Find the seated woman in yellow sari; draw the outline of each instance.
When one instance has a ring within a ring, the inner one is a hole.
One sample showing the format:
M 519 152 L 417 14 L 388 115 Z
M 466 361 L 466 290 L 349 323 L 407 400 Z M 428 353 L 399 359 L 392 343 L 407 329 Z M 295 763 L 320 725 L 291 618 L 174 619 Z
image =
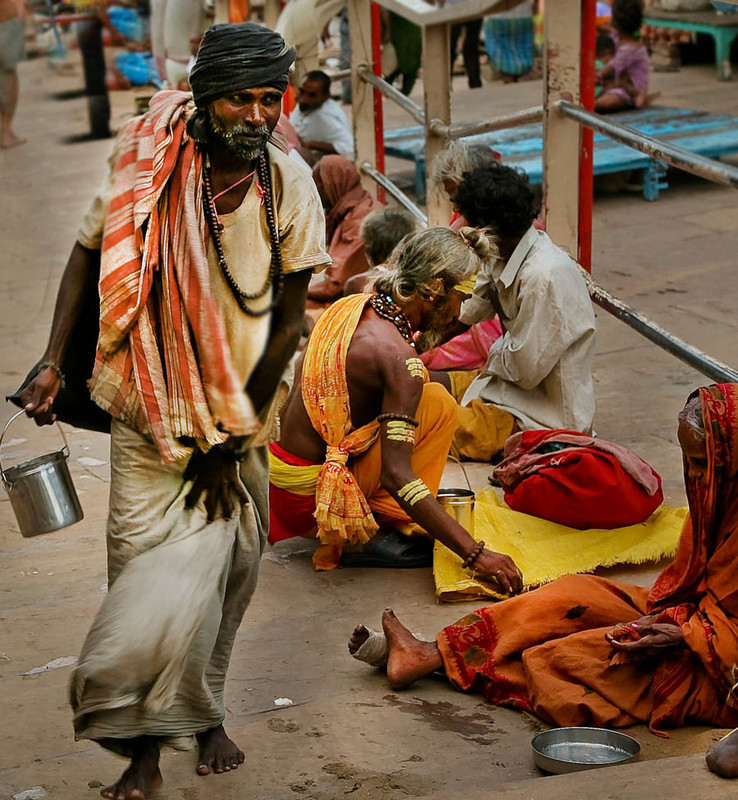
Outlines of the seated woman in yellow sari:
M 457 233 L 447 228 L 430 228 L 405 238 L 389 259 L 389 271 L 376 282 L 376 293 L 353 295 L 337 301 L 320 318 L 311 335 L 302 361 L 297 364 L 295 385 L 281 412 L 281 440 L 270 447 L 270 542 L 296 535 L 320 539 L 313 561 L 315 569 L 330 569 L 341 563 L 353 566 L 418 566 L 430 564 L 431 544 L 409 553 L 405 534 L 416 526 L 448 546 L 481 576 L 514 593 L 521 589 L 521 578 L 511 558 L 487 550 L 443 510 L 435 498 L 456 426 L 456 403 L 442 386 L 428 382 L 428 375 L 415 351 L 415 332 L 442 329 L 459 313 L 461 301 L 471 292 L 470 281 L 493 251 L 484 234 L 469 228 Z M 342 553 L 347 544 L 362 551 Z

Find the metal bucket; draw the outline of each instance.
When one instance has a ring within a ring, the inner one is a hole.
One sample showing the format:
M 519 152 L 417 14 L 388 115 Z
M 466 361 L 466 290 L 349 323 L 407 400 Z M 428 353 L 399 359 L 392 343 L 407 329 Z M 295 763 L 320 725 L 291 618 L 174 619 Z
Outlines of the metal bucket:
M 69 449 L 62 427 L 56 423 L 64 443 L 62 450 L 45 454 L 5 469 L 0 461 L 0 474 L 15 514 L 22 536 L 29 537 L 50 532 L 72 525 L 84 517 L 67 465 Z M 11 423 L 26 412 L 20 411 L 9 420 L 0 436 L 0 448 Z
M 473 536 L 474 534 L 474 516 L 475 494 L 471 489 L 451 488 L 440 488 L 436 498 L 448 514 L 452 517 Z

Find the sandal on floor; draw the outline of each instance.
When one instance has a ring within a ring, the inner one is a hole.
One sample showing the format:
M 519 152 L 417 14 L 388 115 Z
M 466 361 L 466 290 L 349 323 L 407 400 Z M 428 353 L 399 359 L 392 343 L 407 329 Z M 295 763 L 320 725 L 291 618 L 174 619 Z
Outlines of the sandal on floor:
M 365 545 L 362 551 L 356 552 L 344 552 L 340 562 L 341 567 L 354 568 L 418 568 L 431 566 L 433 562 L 433 540 L 417 537 L 409 537 L 394 530 L 384 532 L 380 531 Z

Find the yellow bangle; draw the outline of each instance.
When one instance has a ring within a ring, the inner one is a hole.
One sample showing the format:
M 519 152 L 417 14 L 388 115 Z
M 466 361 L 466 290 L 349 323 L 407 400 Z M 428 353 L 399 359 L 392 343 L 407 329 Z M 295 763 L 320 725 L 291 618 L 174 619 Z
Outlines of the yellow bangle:
M 387 422 L 387 439 L 389 440 L 407 443 L 413 445 L 415 444 L 415 427 L 408 422 L 401 420 L 391 420 Z
M 412 506 L 419 502 L 426 497 L 430 496 L 431 492 L 424 483 L 422 479 L 419 478 L 406 484 L 398 490 L 398 495 L 403 501 Z
M 406 359 L 405 363 L 408 371 L 412 377 L 425 380 L 426 372 L 425 368 L 421 359 L 417 357 L 411 357 Z

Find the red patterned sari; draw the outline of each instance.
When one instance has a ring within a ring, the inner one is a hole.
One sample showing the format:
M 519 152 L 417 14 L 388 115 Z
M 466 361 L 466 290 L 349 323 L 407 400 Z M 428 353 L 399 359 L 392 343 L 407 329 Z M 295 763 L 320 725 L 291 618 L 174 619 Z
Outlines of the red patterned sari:
M 684 474 L 690 510 L 674 562 L 660 575 L 651 591 L 592 576 L 570 575 L 530 593 L 481 609 L 444 630 L 436 637 L 448 677 L 460 690 L 481 692 L 491 703 L 521 708 L 559 726 L 588 725 L 619 727 L 646 721 L 654 732 L 664 736 L 663 729 L 698 722 L 724 727 L 738 726 L 738 705 L 734 705 L 731 687 L 737 683 L 738 645 L 738 470 L 738 384 L 720 384 L 700 389 L 708 459 L 708 482 L 702 486 Z M 632 621 L 648 613 L 659 614 L 658 621 L 681 625 L 685 646 L 667 651 L 662 658 L 621 663 L 604 637 L 614 625 Z

